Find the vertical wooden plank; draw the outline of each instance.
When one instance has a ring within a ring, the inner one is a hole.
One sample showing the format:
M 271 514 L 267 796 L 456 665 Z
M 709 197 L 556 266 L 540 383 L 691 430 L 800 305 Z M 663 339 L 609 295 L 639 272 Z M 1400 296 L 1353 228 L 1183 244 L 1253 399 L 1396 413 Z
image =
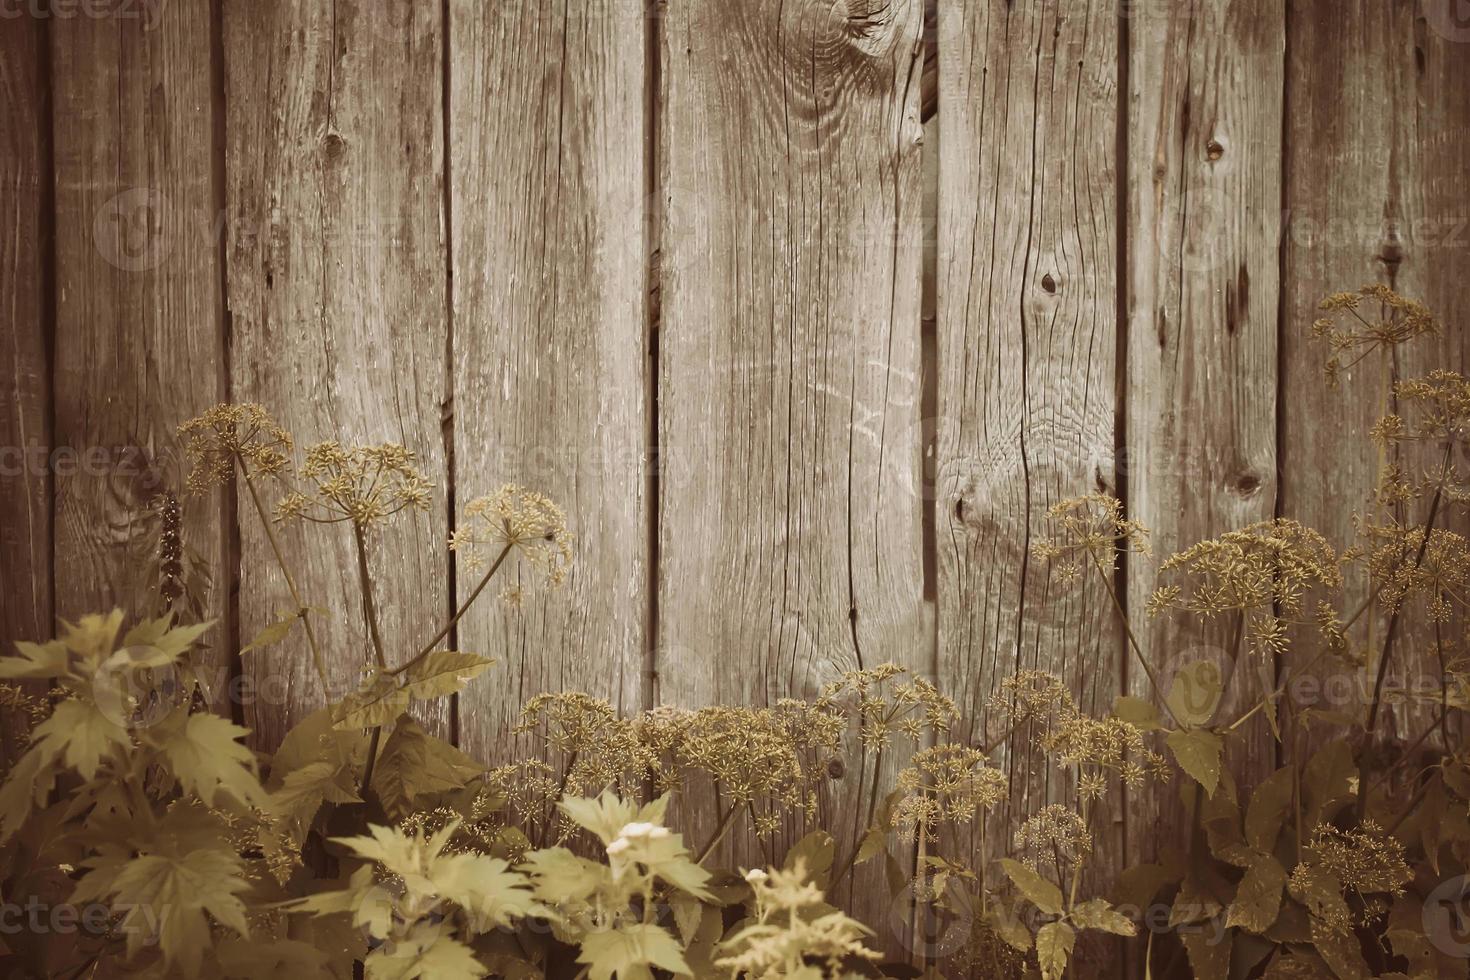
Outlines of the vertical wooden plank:
M 1102 581 L 1095 575 L 1067 585 L 1030 555 L 1051 504 L 1093 491 L 1114 492 L 1116 315 L 1118 20 L 1110 3 L 1011 3 L 995 0 L 940 8 L 940 172 L 938 234 L 938 396 L 937 523 L 940 677 L 974 727 L 958 736 L 978 745 L 1003 732 L 1005 722 L 987 717 L 986 702 L 1004 680 L 1024 669 L 1050 670 L 1065 679 L 1085 711 L 1106 712 L 1120 688 L 1121 635 Z M 991 849 L 1006 847 L 1005 832 L 1054 799 L 1060 782 L 1022 732 L 1003 746 L 1014 782 L 1007 810 L 993 818 Z M 1110 812 L 1094 828 L 1100 858 L 1085 888 L 1109 881 L 1117 866 L 1117 830 Z
M 668 5 L 662 45 L 664 116 L 660 119 L 662 248 L 659 402 L 662 490 L 660 523 L 658 701 L 687 707 L 713 703 L 768 705 L 783 697 L 810 697 L 844 671 L 894 661 L 927 675 L 932 669 L 922 599 L 920 367 L 921 177 L 919 102 L 923 3 L 911 0 L 886 4 L 694 0 Z M 865 867 L 853 880 L 860 915 L 881 931 L 900 922 L 878 872 Z M 866 787 L 855 772 L 834 789 L 829 821 L 858 829 Z
M 509 735 L 524 700 L 544 691 L 582 690 L 607 699 L 626 714 L 641 709 L 645 658 L 649 534 L 643 458 L 647 439 L 645 347 L 646 308 L 644 91 L 646 26 L 641 3 L 612 0 L 549 7 L 536 0 L 453 0 L 450 7 L 450 124 L 454 291 L 455 488 L 460 505 L 507 482 L 544 492 L 565 508 L 574 538 L 575 562 L 567 584 L 553 592 L 529 588 L 522 608 L 509 608 L 490 592 L 460 624 L 460 645 L 501 658 L 491 675 L 461 696 L 461 743 L 482 758 L 506 758 L 516 743 Z M 479 576 L 461 569 L 458 582 L 462 600 L 476 586 Z
M 1466 334 L 1456 321 L 1470 305 L 1470 279 L 1464 274 L 1470 255 L 1470 177 L 1463 163 L 1470 152 L 1470 27 L 1452 0 L 1334 3 L 1312 1 L 1290 6 L 1287 114 L 1294 121 L 1287 139 L 1288 221 L 1285 246 L 1288 289 L 1282 337 L 1282 385 L 1293 394 L 1282 404 L 1282 512 L 1315 526 L 1335 542 L 1352 540 L 1352 511 L 1372 513 L 1369 498 L 1378 476 L 1378 454 L 1365 435 L 1379 416 L 1392 409 L 1391 382 L 1441 368 L 1466 371 Z M 1327 294 L 1374 282 L 1386 284 L 1437 311 L 1447 326 L 1441 338 L 1423 337 L 1386 358 L 1374 355 L 1344 373 L 1338 391 L 1322 384 L 1323 352 L 1309 337 L 1318 301 Z M 1440 673 L 1431 636 L 1409 632 L 1399 638 L 1393 674 L 1401 684 L 1437 683 Z M 1379 731 L 1417 737 L 1438 710 L 1427 705 L 1420 711 L 1391 710 Z M 1373 662 L 1382 643 L 1383 619 L 1363 617 L 1353 638 L 1361 644 L 1373 630 Z M 1362 576 L 1351 576 L 1343 606 L 1354 610 L 1368 595 Z M 1313 705 L 1341 712 L 1362 710 L 1356 700 Z M 1407 520 L 1423 521 L 1426 503 L 1403 514 Z M 1451 526 L 1464 533 L 1463 519 L 1451 514 Z M 1330 688 L 1359 692 L 1355 682 Z
M 1133 556 L 1128 563 L 1129 612 L 1134 629 L 1166 691 L 1176 668 L 1203 659 L 1217 664 L 1228 687 L 1218 715 L 1228 720 L 1263 697 L 1260 664 L 1237 641 L 1238 616 L 1205 621 L 1179 616 L 1147 617 L 1144 606 L 1159 582 L 1158 566 L 1171 555 L 1203 539 L 1274 516 L 1276 501 L 1276 386 L 1284 46 L 1284 12 L 1271 0 L 1193 0 L 1187 3 L 1141 5 L 1129 26 L 1127 455 L 1126 482 L 1131 514 L 1152 529 L 1153 557 Z M 1148 860 L 1188 845 L 1179 785 L 1149 786 L 1129 801 L 1128 861 Z M 1261 715 L 1229 747 L 1228 763 L 1238 782 L 1248 788 L 1275 768 L 1275 739 Z M 1137 663 L 1128 661 L 1129 693 L 1153 700 L 1150 682 Z
M 446 397 L 446 245 L 444 236 L 440 8 L 407 0 L 321 4 L 292 0 L 226 0 L 224 11 L 227 141 L 228 290 L 232 327 L 231 365 L 235 399 L 263 403 L 304 444 L 324 439 L 353 443 L 400 442 L 417 454 L 420 468 L 435 484 L 430 513 L 405 513 L 372 538 L 371 564 L 387 660 L 400 665 L 436 632 L 445 615 L 447 554 L 446 467 L 440 421 Z M 282 534 L 287 559 L 307 602 L 329 610 L 319 629 L 330 655 L 331 695 L 342 695 L 371 661 L 350 530 L 340 527 L 290 527 Z M 289 725 L 324 702 L 308 651 L 298 632 L 290 642 L 250 656 L 245 667 L 259 693 L 245 715 L 263 745 L 273 746 Z M 241 636 L 250 637 L 291 603 L 247 495 L 241 493 Z M 448 707 L 440 701 L 426 711 L 429 722 L 447 733 Z
M 98 5 L 49 20 L 53 85 L 56 228 L 55 444 L 69 455 L 56 463 L 55 567 L 57 615 L 69 618 L 118 606 L 135 616 L 153 607 L 158 583 L 143 577 L 159 545 L 152 499 L 160 489 L 180 490 L 185 470 L 175 426 L 222 399 L 224 363 L 213 143 L 215 120 L 210 57 L 212 21 L 209 0 L 184 0 L 162 7 L 125 3 Z M 209 611 L 222 620 L 229 604 L 222 581 L 226 536 L 217 507 L 203 500 L 185 508 L 184 540 L 216 577 Z M 228 687 L 228 630 L 218 627 L 206 637 L 215 652 L 208 666 L 213 693 L 222 698 Z
M 0 366 L 4 379 L 0 389 L 0 552 L 5 555 L 4 583 L 0 587 L 0 653 L 11 654 L 17 640 L 37 641 L 50 637 L 53 624 L 51 562 L 52 488 L 49 469 L 51 394 L 48 354 L 49 324 L 46 269 L 50 258 L 49 165 L 48 143 L 50 131 L 44 63 L 46 38 L 42 20 L 25 18 L 0 30 L 0 325 Z M 0 719 L 3 729 L 0 755 L 9 758 L 28 727 L 8 710 Z

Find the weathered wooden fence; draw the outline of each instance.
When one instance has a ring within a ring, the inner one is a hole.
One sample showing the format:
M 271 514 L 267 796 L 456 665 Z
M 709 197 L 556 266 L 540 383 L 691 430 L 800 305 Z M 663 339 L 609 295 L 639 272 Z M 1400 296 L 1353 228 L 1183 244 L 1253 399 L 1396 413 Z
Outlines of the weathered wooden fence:
M 567 507 L 580 542 L 569 587 L 514 613 L 486 603 L 459 625 L 458 642 L 503 663 L 433 722 L 473 752 L 496 755 L 523 700 L 538 691 L 579 687 L 630 711 L 655 703 L 756 702 L 810 694 L 844 670 L 892 659 L 940 681 L 977 725 L 999 680 L 1033 665 L 1061 672 L 1094 708 L 1144 687 L 1101 587 L 1061 588 L 1027 550 L 1050 503 L 1094 489 L 1117 493 L 1154 532 L 1158 555 L 1232 525 L 1287 514 L 1340 536 L 1374 469 L 1356 443 L 1384 402 L 1376 376 L 1329 397 L 1306 329 L 1320 295 L 1383 280 L 1450 316 L 1470 309 L 1470 27 L 1453 0 L 939 0 L 926 21 L 922 0 L 442 0 L 30 0 L 0 5 L 0 302 L 4 302 L 0 640 L 47 636 L 54 619 L 127 602 L 147 538 L 140 519 L 157 479 L 178 477 L 176 423 L 219 400 L 262 401 L 301 439 L 402 440 L 436 478 L 432 512 L 389 533 L 374 555 L 389 644 L 411 650 L 452 605 L 447 535 L 456 506 L 508 479 L 543 489 Z M 250 673 L 266 695 L 232 707 L 270 744 L 322 695 L 301 650 L 231 656 L 286 600 L 245 502 L 226 498 L 223 512 L 191 509 L 187 538 L 215 569 L 216 667 Z M 333 613 L 339 637 L 361 630 L 348 540 L 286 535 L 305 592 Z M 1120 599 L 1165 663 L 1221 655 L 1223 636 L 1152 624 L 1141 612 L 1158 560 L 1129 561 Z M 1145 859 L 1163 839 L 1160 800 L 1144 798 L 1105 829 L 1112 868 Z M 1398 364 L 1401 374 L 1467 360 L 1455 328 Z M 333 648 L 333 680 L 346 684 L 363 663 L 363 639 Z M 937 113 L 924 121 L 926 53 L 937 60 Z M 1276 751 L 1265 737 L 1247 761 L 1264 773 Z

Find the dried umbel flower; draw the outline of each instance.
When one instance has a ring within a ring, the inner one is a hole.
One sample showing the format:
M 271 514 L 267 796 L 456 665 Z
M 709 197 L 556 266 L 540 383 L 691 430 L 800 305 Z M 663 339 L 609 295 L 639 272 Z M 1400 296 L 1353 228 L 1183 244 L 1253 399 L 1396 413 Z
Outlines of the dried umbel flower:
M 733 805 L 761 800 L 792 807 L 806 807 L 811 799 L 805 789 L 817 776 L 802 767 L 797 748 L 780 714 L 771 709 L 723 706 L 715 706 L 663 716 L 667 730 L 650 734 L 654 744 L 668 745 L 675 768 L 684 771 L 694 770 L 708 775 Z M 646 717 L 639 729 L 647 734 L 652 723 Z
M 1393 522 L 1379 524 L 1359 521 L 1360 532 L 1370 541 L 1365 563 L 1377 588 L 1378 601 L 1388 610 L 1401 609 L 1410 600 L 1421 603 L 1429 621 L 1446 625 L 1457 609 L 1463 609 L 1470 594 L 1470 543 L 1460 534 L 1444 529 L 1432 530 L 1425 545 L 1426 530 L 1423 525 L 1408 526 Z
M 1130 722 L 1114 717 L 1095 719 L 1070 709 L 1061 715 L 1056 723 L 1039 740 L 1043 751 L 1079 769 L 1079 792 L 1086 800 L 1100 799 L 1106 789 L 1105 772 L 1116 772 L 1128 787 L 1138 787 L 1149 775 L 1166 782 L 1171 770 L 1162 755 L 1149 749 L 1142 730 Z
M 1374 821 L 1365 820 L 1360 828 L 1343 830 L 1329 824 L 1318 825 L 1307 848 L 1308 859 L 1322 870 L 1332 875 L 1344 889 L 1363 895 L 1382 893 L 1398 896 L 1403 894 L 1405 885 L 1414 876 L 1404 859 L 1404 847 L 1394 836 L 1385 833 Z
M 1067 686 L 1061 678 L 1049 672 L 1026 668 L 1002 680 L 999 691 L 991 696 L 987 701 L 988 709 L 1010 719 L 1013 725 L 1039 720 L 1045 721 L 1055 716 L 1075 712 L 1075 703 Z
M 201 493 L 233 479 L 237 463 L 250 475 L 278 476 L 290 466 L 289 455 L 293 447 L 291 436 L 259 404 L 220 404 L 179 426 L 178 433 L 187 439 L 185 450 L 192 466 L 186 485 L 191 492 Z
M 872 668 L 846 672 L 840 680 L 825 687 L 817 703 L 826 710 L 851 713 L 859 722 L 859 736 L 866 749 L 885 748 L 897 733 L 918 743 L 927 736 L 946 733 L 959 715 L 953 700 L 939 692 L 933 683 L 923 678 L 909 676 L 907 669 L 894 663 L 884 663 Z
M 463 524 L 451 534 L 450 549 L 463 554 L 466 569 L 477 571 L 515 550 L 552 588 L 564 584 L 572 562 L 571 540 L 562 509 L 544 495 L 513 485 L 505 485 L 494 493 L 476 498 L 465 507 Z M 501 597 L 517 604 L 523 596 L 519 585 L 513 585 Z
M 1335 387 L 1340 383 L 1341 372 L 1354 366 L 1375 351 L 1388 350 L 1425 334 L 1438 334 L 1440 326 L 1427 308 L 1398 294 L 1386 286 L 1374 284 L 1362 287 L 1358 291 L 1332 294 L 1320 302 L 1319 308 L 1325 315 L 1312 323 L 1312 335 L 1326 344 L 1328 352 L 1325 374 L 1330 386 Z
M 914 755 L 908 768 L 901 771 L 898 777 L 898 788 L 903 794 L 893 810 L 893 824 L 905 838 L 911 840 L 921 835 L 928 841 L 933 841 L 935 828 L 944 821 L 962 825 L 970 823 L 981 810 L 989 811 L 1007 797 L 1009 780 L 1005 771 L 990 766 L 985 754 L 976 749 L 953 744 L 944 744 L 922 750 Z
M 1230 612 L 1242 613 L 1249 623 L 1251 648 L 1263 656 L 1279 651 L 1285 646 L 1287 625 L 1315 625 L 1321 618 L 1303 619 L 1302 611 L 1305 595 L 1314 588 L 1336 594 L 1343 582 L 1339 557 L 1321 534 L 1295 521 L 1279 519 L 1254 523 L 1201 542 L 1170 557 L 1161 565 L 1161 574 L 1183 578 L 1185 585 L 1168 585 L 1158 588 L 1147 603 L 1150 617 L 1175 608 L 1207 619 Z
M 1093 840 L 1081 815 L 1062 804 L 1050 804 L 1022 824 L 1014 836 L 1014 846 L 1022 855 L 1021 860 L 1034 870 L 1040 860 L 1055 860 L 1057 856 L 1070 861 L 1083 861 L 1092 853 Z
M 391 444 L 345 447 L 333 440 L 312 445 L 307 451 L 300 475 L 311 487 L 310 492 L 292 491 L 277 504 L 277 520 L 287 521 L 299 519 L 322 524 L 349 522 L 361 530 L 378 526 L 405 509 L 429 510 L 432 485 L 415 467 L 416 455 L 401 445 Z
M 547 745 L 566 757 L 565 789 L 574 795 L 595 793 L 611 785 L 626 787 L 644 781 L 657 764 L 657 752 L 642 742 L 633 723 L 619 718 L 609 702 L 580 692 L 558 692 L 534 696 L 523 708 L 516 733 L 534 732 L 544 738 Z
M 1033 544 L 1033 553 L 1039 560 L 1050 563 L 1062 579 L 1075 579 L 1088 563 L 1108 572 L 1114 571 L 1119 552 L 1149 553 L 1148 530 L 1140 522 L 1124 519 L 1121 501 L 1109 495 L 1096 493 L 1065 500 L 1053 505 L 1046 514 L 1047 535 Z

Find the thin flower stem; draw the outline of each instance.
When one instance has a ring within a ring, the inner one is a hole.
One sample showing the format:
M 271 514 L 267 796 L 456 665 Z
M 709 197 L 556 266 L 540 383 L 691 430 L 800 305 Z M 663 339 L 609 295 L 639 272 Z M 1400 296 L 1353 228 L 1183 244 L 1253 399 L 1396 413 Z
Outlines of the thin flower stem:
M 324 660 L 309 617 L 310 610 L 303 600 L 284 558 L 284 554 L 253 479 L 243 459 L 238 459 L 240 470 L 263 529 L 296 607 L 296 615 L 301 620 L 312 654 L 314 665 L 324 692 L 330 690 Z
M 884 754 L 884 746 L 880 745 L 875 754 L 873 782 L 870 791 L 867 817 L 858 840 L 854 842 L 853 849 L 837 874 L 832 878 L 829 890 L 834 889 L 854 867 L 859 853 L 868 832 L 872 827 L 876 812 L 879 783 Z
M 718 823 L 711 837 L 701 849 L 695 860 L 695 864 L 702 864 L 726 835 L 733 820 L 742 805 L 738 802 L 734 802 L 725 812 Z
M 1102 564 L 1094 555 L 1092 559 L 1106 592 L 1113 604 L 1128 641 L 1130 647 L 1148 679 L 1152 688 L 1166 712 L 1180 727 L 1184 727 L 1169 705 L 1157 675 L 1147 660 L 1139 642 L 1129 622 L 1128 617 Z
M 1392 657 L 1402 603 L 1397 603 L 1391 611 L 1385 631 L 1384 647 L 1380 659 L 1365 729 L 1370 737 L 1374 734 L 1380 706 L 1382 691 Z M 1446 449 L 1441 468 L 1441 476 L 1432 499 L 1424 527 L 1424 534 L 1418 548 L 1413 567 L 1417 569 L 1422 565 L 1439 512 L 1453 447 L 1453 442 Z
M 364 616 L 368 627 L 376 661 L 380 669 L 387 670 L 387 662 L 378 623 L 373 595 L 372 583 L 367 561 L 365 533 L 361 525 L 354 522 L 353 530 Z
M 507 543 L 468 598 L 445 624 L 416 654 L 410 661 L 388 672 L 393 675 L 401 674 L 425 656 L 431 653 L 468 611 L 510 554 L 514 544 Z

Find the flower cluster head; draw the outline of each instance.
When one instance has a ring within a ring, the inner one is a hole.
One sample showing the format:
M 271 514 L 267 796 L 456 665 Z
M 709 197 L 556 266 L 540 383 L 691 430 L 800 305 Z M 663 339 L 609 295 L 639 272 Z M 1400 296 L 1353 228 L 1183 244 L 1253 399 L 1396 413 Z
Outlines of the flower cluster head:
M 1161 574 L 1183 579 L 1183 585 L 1172 584 L 1158 588 L 1147 603 L 1150 617 L 1171 609 L 1182 610 L 1207 619 L 1235 611 L 1249 618 L 1251 648 L 1262 656 L 1278 653 L 1287 645 L 1286 627 L 1298 624 L 1320 625 L 1320 615 L 1309 621 L 1303 615 L 1304 598 L 1314 589 L 1334 593 L 1341 589 L 1343 581 L 1340 557 L 1321 534 L 1293 520 L 1277 519 L 1254 523 L 1196 544 L 1170 557 L 1161 565 Z
M 844 962 L 854 959 L 876 961 L 880 956 L 866 947 L 864 940 L 872 933 L 866 927 L 828 905 L 821 889 L 806 880 L 805 864 L 798 859 L 791 869 L 752 870 L 744 875 L 753 892 L 753 920 L 720 945 L 725 955 L 715 963 L 736 977 L 769 978 L 823 976 L 839 976 Z
M 575 794 L 594 793 L 610 785 L 628 785 L 644 781 L 657 765 L 657 753 L 641 741 L 635 723 L 619 718 L 608 701 L 580 692 L 568 691 L 536 695 L 523 706 L 516 733 L 533 733 L 542 738 L 547 746 L 562 755 L 566 761 L 565 789 Z
M 429 510 L 432 485 L 416 467 L 416 455 L 401 445 L 389 444 L 345 447 L 334 440 L 309 446 L 300 475 L 310 486 L 310 492 L 292 491 L 277 504 L 277 518 L 282 521 L 301 520 L 326 524 L 347 522 L 364 529 L 380 525 L 404 509 Z
M 1388 350 L 1422 335 L 1439 333 L 1440 326 L 1428 309 L 1382 285 L 1366 285 L 1355 292 L 1341 292 L 1326 297 L 1318 306 L 1323 315 L 1312 324 L 1312 335 L 1326 344 L 1328 353 L 1325 373 L 1329 386 L 1336 387 L 1340 382 L 1341 372 L 1354 366 L 1375 351 Z
M 1420 447 L 1419 459 L 1411 460 L 1404 455 L 1393 461 L 1379 491 L 1379 498 L 1386 503 L 1395 503 L 1411 499 L 1433 489 L 1442 489 L 1450 499 L 1461 501 L 1470 496 L 1465 475 L 1456 464 L 1459 456 L 1454 449 L 1470 443 L 1470 379 L 1455 371 L 1436 370 L 1426 376 L 1397 382 L 1393 387 L 1398 410 L 1381 418 L 1372 430 L 1372 438 L 1382 446 Z
M 947 732 L 958 717 L 958 710 L 951 698 L 941 694 L 933 683 L 924 678 L 911 676 L 906 668 L 893 663 L 884 663 L 875 667 L 847 672 L 837 681 L 825 687 L 817 703 L 827 710 L 851 713 L 858 720 L 860 741 L 869 749 L 887 746 L 896 733 L 916 742 L 923 740 L 927 734 L 936 735 Z
M 1115 717 L 1095 719 L 1070 708 L 1063 713 L 1039 740 L 1042 748 L 1065 764 L 1079 767 L 1079 793 L 1084 799 L 1095 800 L 1105 795 L 1108 773 L 1116 773 L 1127 787 L 1136 788 L 1150 775 L 1162 782 L 1168 780 L 1171 771 L 1163 756 L 1149 748 L 1142 729 L 1128 721 Z
M 185 452 L 192 465 L 186 486 L 194 493 L 204 493 L 213 487 L 233 481 L 237 465 L 244 467 L 250 475 L 277 476 L 289 467 L 293 443 L 290 434 L 259 404 L 220 404 L 179 426 L 178 433 L 187 439 Z
M 1063 580 L 1075 579 L 1088 563 L 1110 572 L 1115 568 L 1118 552 L 1149 554 L 1148 529 L 1138 522 L 1124 518 L 1121 501 L 1111 495 L 1096 493 L 1064 500 L 1050 507 L 1046 515 L 1048 534 L 1033 545 L 1033 553 L 1040 561 L 1049 562 Z
M 1420 602 L 1430 622 L 1447 624 L 1455 611 L 1470 601 L 1470 542 L 1461 534 L 1438 527 L 1427 535 L 1423 524 L 1406 525 L 1390 520 L 1383 523 L 1359 522 L 1360 533 L 1369 541 L 1365 561 L 1380 604 L 1389 611 L 1400 609 L 1408 602 Z
M 729 802 L 743 804 L 761 801 L 782 806 L 806 808 L 815 805 L 809 790 L 819 775 L 814 769 L 802 765 L 799 749 L 780 712 L 773 709 L 730 706 L 710 706 L 698 710 L 648 713 L 640 719 L 639 730 L 651 746 L 667 751 L 670 771 L 677 773 L 697 772 L 709 776 Z
M 1404 894 L 1404 886 L 1414 875 L 1404 859 L 1404 847 L 1395 837 L 1386 833 L 1373 821 L 1365 820 L 1360 828 L 1344 830 L 1325 823 L 1317 827 L 1307 848 L 1307 859 L 1318 868 L 1333 876 L 1343 889 L 1363 895 L 1385 893 L 1396 896 Z
M 1013 726 L 1028 722 L 1040 721 L 1047 724 L 1053 716 L 1076 712 L 1075 702 L 1065 682 L 1056 674 L 1034 669 L 1024 669 L 1002 680 L 999 690 L 987 700 L 988 710 L 1010 719 Z
M 463 554 L 466 568 L 475 572 L 515 551 L 552 588 L 565 583 L 572 561 L 571 539 L 563 510 L 546 496 L 508 483 L 494 493 L 476 498 L 465 507 L 464 523 L 451 534 L 450 549 Z M 502 592 L 502 598 L 513 604 L 520 602 L 522 591 L 518 584 Z
M 1081 815 L 1069 807 L 1059 804 L 1051 804 L 1044 807 L 1021 825 L 1014 835 L 1014 847 L 1020 852 L 1022 862 L 1035 870 L 1040 860 L 1053 860 L 1057 854 L 1069 861 L 1085 861 L 1093 850 L 1093 840 Z
M 959 825 L 970 824 L 981 810 L 988 811 L 1007 798 L 1009 780 L 1005 771 L 992 767 L 983 752 L 973 748 L 952 744 L 942 744 L 922 750 L 914 755 L 909 766 L 898 774 L 898 787 L 902 794 L 893 811 L 892 822 L 904 837 L 911 840 L 921 836 L 928 841 L 935 841 L 935 828 L 945 820 Z

